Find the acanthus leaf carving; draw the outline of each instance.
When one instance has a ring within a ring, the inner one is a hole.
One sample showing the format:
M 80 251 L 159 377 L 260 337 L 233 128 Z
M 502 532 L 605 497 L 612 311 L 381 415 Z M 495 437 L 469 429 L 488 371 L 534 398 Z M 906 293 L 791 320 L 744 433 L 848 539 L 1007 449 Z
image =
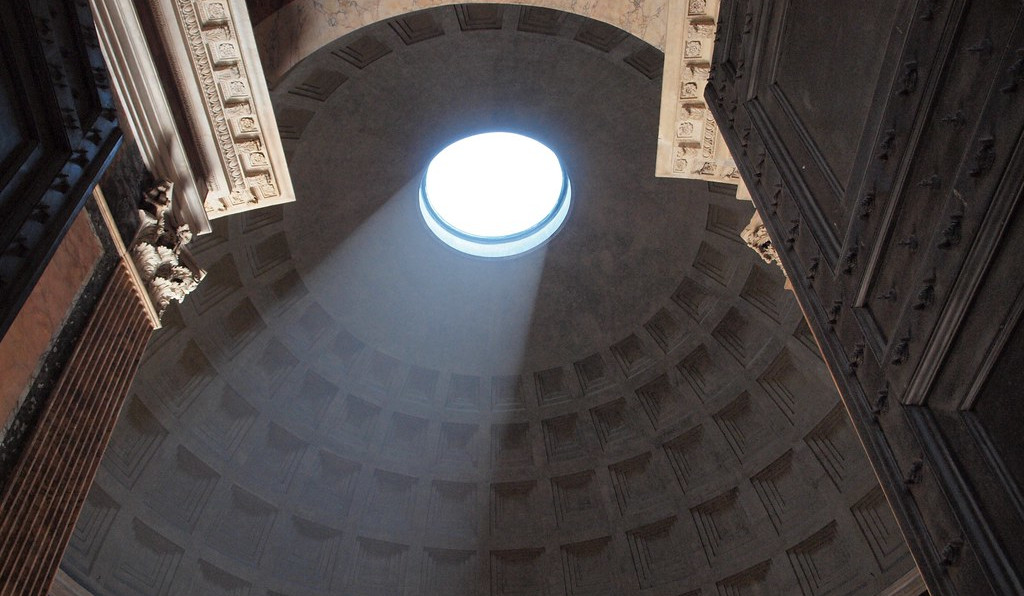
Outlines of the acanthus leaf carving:
M 173 183 L 163 181 L 145 194 L 139 212 L 140 228 L 132 247 L 132 255 L 141 278 L 145 285 L 160 317 L 172 300 L 180 302 L 197 287 L 206 274 L 185 247 L 192 239 L 192 233 L 187 224 L 176 223 L 172 210 Z
M 743 230 L 740 235 L 744 242 L 761 257 L 764 262 L 769 263 L 774 263 L 786 274 L 785 270 L 779 257 L 778 251 L 769 235 L 767 230 L 759 213 L 756 210 L 749 223 Z

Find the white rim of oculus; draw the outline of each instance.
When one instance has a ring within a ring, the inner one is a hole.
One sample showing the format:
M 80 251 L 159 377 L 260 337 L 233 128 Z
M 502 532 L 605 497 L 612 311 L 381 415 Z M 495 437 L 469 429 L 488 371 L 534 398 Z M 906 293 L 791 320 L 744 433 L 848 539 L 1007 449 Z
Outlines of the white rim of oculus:
M 558 157 L 550 148 L 532 138 L 509 132 L 488 132 L 467 137 L 448 145 L 430 161 L 420 187 L 419 202 L 424 221 L 433 233 L 449 246 L 464 253 L 484 257 L 505 257 L 524 253 L 544 243 L 558 231 L 568 215 L 571 196 L 571 185 Z

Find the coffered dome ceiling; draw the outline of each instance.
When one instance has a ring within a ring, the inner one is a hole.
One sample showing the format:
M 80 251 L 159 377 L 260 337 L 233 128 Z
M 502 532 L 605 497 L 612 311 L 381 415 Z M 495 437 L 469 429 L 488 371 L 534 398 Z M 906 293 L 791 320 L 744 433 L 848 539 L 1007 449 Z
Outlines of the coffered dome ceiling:
M 737 238 L 753 208 L 699 182 L 653 178 L 662 57 L 655 49 L 605 24 L 545 9 L 483 5 L 438 8 L 371 26 L 337 40 L 293 69 L 272 92 L 298 201 L 221 220 L 194 248 L 210 276 L 182 307 L 169 312 L 146 357 L 63 562 L 64 570 L 96 594 L 609 594 L 874 594 L 912 567 L 904 544 L 779 270 L 763 263 Z M 573 208 L 563 228 L 545 247 L 512 259 L 489 261 L 456 253 L 430 234 L 415 202 L 423 168 L 437 151 L 461 136 L 502 129 L 531 135 L 558 152 L 573 182 Z

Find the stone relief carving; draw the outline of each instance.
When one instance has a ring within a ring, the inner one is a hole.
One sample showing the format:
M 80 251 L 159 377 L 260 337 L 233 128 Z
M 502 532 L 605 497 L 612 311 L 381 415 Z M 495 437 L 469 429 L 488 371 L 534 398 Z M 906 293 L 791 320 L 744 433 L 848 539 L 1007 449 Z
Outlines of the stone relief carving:
M 670 0 L 669 30 L 666 39 L 666 58 L 663 85 L 661 119 L 659 131 L 659 147 L 656 170 L 658 176 L 694 179 L 735 184 L 741 183 L 740 174 L 704 101 L 703 94 L 708 78 L 719 9 L 719 0 Z
M 782 264 L 777 250 L 767 230 L 759 213 L 755 212 L 747 226 L 743 230 L 740 235 L 744 242 L 762 258 L 766 263 L 774 263 L 788 276 Z
M 185 247 L 193 239 L 188 224 L 177 224 L 171 208 L 173 184 L 165 181 L 160 183 L 145 194 L 139 212 L 140 228 L 132 248 L 132 256 L 159 315 L 163 313 L 172 300 L 180 302 L 195 289 L 206 274 Z
M 172 3 L 176 25 L 185 39 L 190 70 L 195 77 L 212 138 L 229 188 L 214 197 L 207 197 L 205 208 L 210 218 L 281 202 L 294 200 L 272 110 L 262 77 L 262 69 L 255 53 L 245 51 L 250 46 L 255 48 L 251 26 L 244 15 L 245 5 L 233 0 L 157 0 Z
M 737 185 L 737 200 L 751 200 L 735 162 L 704 99 L 704 90 L 708 82 L 718 16 L 720 0 L 669 0 L 669 22 L 666 41 L 656 172 L 657 176 L 700 180 Z M 767 262 L 774 262 L 782 268 L 776 251 L 759 217 L 755 214 L 757 225 L 752 221 L 742 235 L 747 244 Z

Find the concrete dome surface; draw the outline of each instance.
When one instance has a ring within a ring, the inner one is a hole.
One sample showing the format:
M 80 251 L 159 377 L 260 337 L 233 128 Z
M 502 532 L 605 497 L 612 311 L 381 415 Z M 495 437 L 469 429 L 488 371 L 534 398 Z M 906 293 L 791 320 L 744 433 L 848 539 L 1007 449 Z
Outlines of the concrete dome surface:
M 660 51 L 616 28 L 575 15 L 519 5 L 444 6 L 364 27 L 331 43 L 293 68 L 271 91 L 298 201 L 215 221 L 214 232 L 192 243 L 209 276 L 187 302 L 169 312 L 151 344 L 61 566 L 95 594 L 607 595 L 876 594 L 912 568 L 912 560 L 781 271 L 759 259 L 738 237 L 754 210 L 726 188 L 653 176 L 662 68 Z M 457 138 L 491 130 L 521 132 L 555 150 L 572 180 L 572 209 L 560 232 L 541 248 L 516 257 L 491 261 L 458 253 L 432 235 L 418 213 L 418 189 L 429 158 Z

